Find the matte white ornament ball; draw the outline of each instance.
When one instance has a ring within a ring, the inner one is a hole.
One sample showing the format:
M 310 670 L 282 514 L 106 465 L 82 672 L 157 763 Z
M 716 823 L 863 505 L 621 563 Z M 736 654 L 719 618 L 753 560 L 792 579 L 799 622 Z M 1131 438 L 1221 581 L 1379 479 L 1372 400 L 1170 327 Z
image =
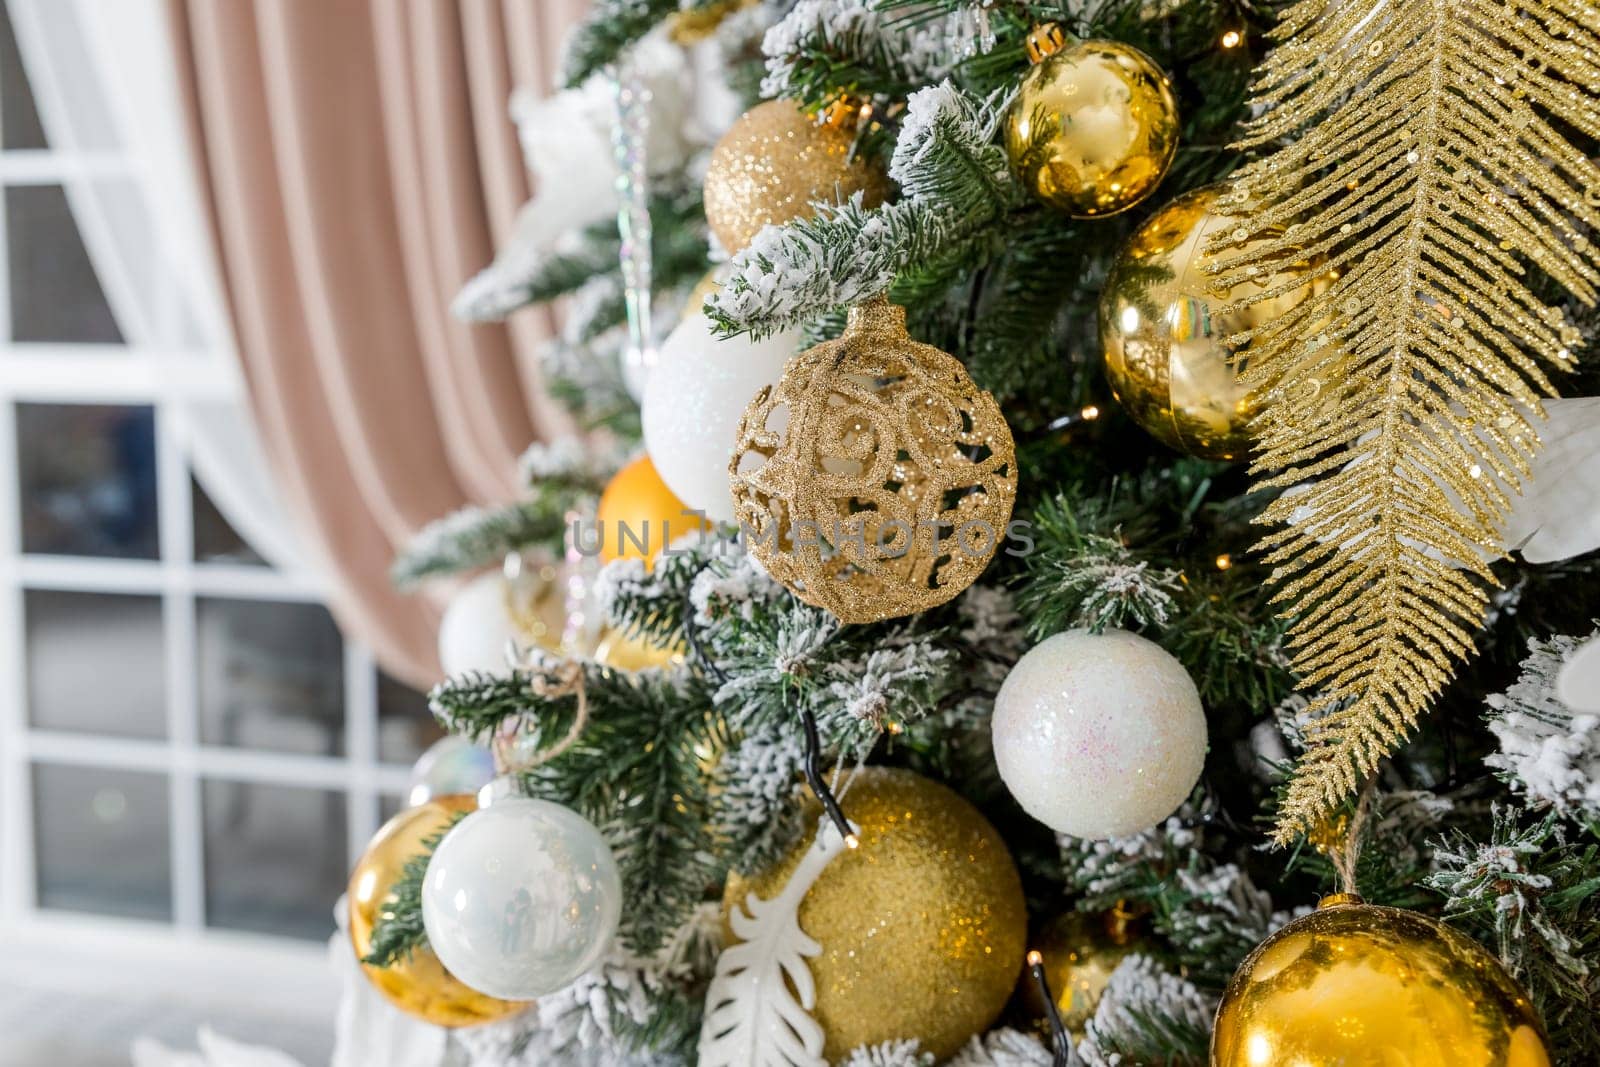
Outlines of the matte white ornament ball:
M 607 951 L 618 925 L 622 897 L 620 877 L 612 852 L 596 828 L 576 812 L 548 801 L 517 797 L 501 799 L 464 817 L 441 841 L 428 865 L 421 896 L 424 923 L 431 948 L 449 971 L 473 989 L 502 999 L 527 1000 L 559 990 L 592 968 Z
M 786 331 L 756 342 L 744 336 L 718 340 L 712 333 L 712 323 L 699 312 L 686 317 L 664 342 L 645 388 L 642 406 L 642 424 L 645 447 L 663 482 L 688 506 L 721 523 L 735 520 L 727 469 L 736 441 L 739 422 L 748 404 L 763 387 L 776 383 L 801 340 L 798 331 Z
M 1000 774 L 1012 795 L 1028 813 L 1056 831 L 1080 838 L 1105 839 L 1148 830 L 1173 813 L 1191 793 L 1202 772 L 1207 745 L 1206 719 L 1196 686 L 1180 662 L 1149 640 L 1123 630 L 1110 630 L 1097 634 L 1077 629 L 1050 637 L 1025 654 L 1009 673 L 996 698 L 992 720 L 993 746 Z
M 455 677 L 468 672 L 503 674 L 510 672 L 507 652 L 517 633 L 507 608 L 505 580 L 499 571 L 490 571 L 473 578 L 452 595 L 440 623 L 438 651 L 441 668 L 447 677 Z

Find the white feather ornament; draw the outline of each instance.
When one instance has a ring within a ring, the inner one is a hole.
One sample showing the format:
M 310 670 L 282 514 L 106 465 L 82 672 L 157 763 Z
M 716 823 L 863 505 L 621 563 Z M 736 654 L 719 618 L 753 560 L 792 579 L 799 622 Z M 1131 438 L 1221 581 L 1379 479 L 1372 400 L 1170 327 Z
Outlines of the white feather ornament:
M 834 824 L 823 818 L 814 846 L 807 852 L 780 893 L 768 901 L 751 894 L 729 914 L 731 928 L 739 940 L 722 951 L 708 994 L 699 1043 L 699 1067 L 827 1067 L 823 1054 L 825 1039 L 823 1029 L 810 1013 L 816 1001 L 814 980 L 805 959 L 819 955 L 823 948 L 800 928 L 798 914 L 801 901 L 832 860 L 845 850 L 845 843 Z
M 1523 484 L 1523 496 L 1514 500 L 1503 530 L 1504 542 L 1528 563 L 1548 563 L 1571 558 L 1600 548 L 1600 396 L 1545 400 L 1544 405 L 1547 421 L 1537 427 L 1543 447 L 1533 462 L 1533 477 Z

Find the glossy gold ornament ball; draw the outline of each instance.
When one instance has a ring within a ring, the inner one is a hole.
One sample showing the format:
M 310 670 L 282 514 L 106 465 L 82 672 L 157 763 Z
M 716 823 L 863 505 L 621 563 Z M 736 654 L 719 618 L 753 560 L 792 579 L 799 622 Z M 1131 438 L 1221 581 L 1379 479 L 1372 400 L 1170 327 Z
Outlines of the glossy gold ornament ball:
M 503 569 L 506 612 L 519 643 L 555 652 L 560 650 L 566 629 L 567 611 L 565 581 L 567 575 L 565 565 L 549 559 L 514 556 L 508 558 Z
M 758 392 L 742 416 L 729 470 L 734 507 L 748 549 L 771 575 L 807 603 L 828 609 L 844 622 L 869 622 L 920 612 L 947 601 L 976 581 L 1004 538 L 1017 491 L 1013 436 L 993 396 L 977 387 L 959 361 L 935 347 L 913 341 L 906 330 L 904 309 L 877 297 L 852 309 L 843 335 L 794 356 L 777 385 Z
M 1129 914 L 1118 909 L 1104 914 L 1066 912 L 1049 921 L 1030 941 L 1029 950 L 1040 952 L 1048 983 L 1060 1017 L 1069 1032 L 1080 1039 L 1118 963 L 1139 949 Z M 1025 967 L 1018 985 L 1019 1002 L 1030 1018 L 1042 1028 L 1046 1017 L 1045 1003 L 1029 969 Z
M 1549 1067 L 1551 1061 L 1539 1019 L 1527 997 L 1486 948 L 1441 923 L 1412 911 L 1361 904 L 1358 897 L 1342 895 L 1328 898 L 1320 909 L 1287 925 L 1253 951 L 1230 982 L 1216 1017 L 1211 1049 L 1212 1067 Z
M 593 655 L 594 661 L 617 670 L 630 673 L 653 668 L 665 668 L 683 660 L 683 651 L 679 648 L 665 647 L 620 629 L 609 629 L 601 635 Z
M 1280 267 L 1227 289 L 1216 289 L 1203 250 L 1214 235 L 1244 233 L 1239 218 L 1213 210 L 1225 187 L 1216 184 L 1187 192 L 1156 212 L 1130 238 L 1109 270 L 1098 313 L 1107 380 L 1121 405 L 1141 427 L 1168 446 L 1202 458 L 1230 460 L 1246 457 L 1251 441 L 1249 425 L 1259 406 L 1257 397 L 1238 379 L 1248 360 L 1248 347 L 1231 353 L 1226 338 L 1270 322 L 1331 282 L 1333 276 L 1303 257 L 1285 257 Z M 1231 302 L 1296 280 L 1304 277 L 1305 284 L 1237 311 L 1223 310 Z M 1230 255 L 1281 236 L 1281 231 L 1265 230 L 1227 246 Z
M 709 528 L 710 524 L 703 521 L 666 486 L 649 457 L 645 454 L 625 465 L 606 486 L 597 504 L 596 525 L 600 539 L 600 557 L 606 563 L 621 559 L 643 559 L 649 567 L 662 550 L 678 538 L 695 530 Z
M 724 248 L 731 254 L 745 248 L 762 228 L 812 214 L 813 201 L 840 203 L 860 191 L 868 208 L 882 202 L 891 186 L 882 169 L 852 152 L 855 136 L 840 124 L 822 122 L 808 114 L 793 100 L 779 99 L 761 103 L 741 116 L 714 147 L 702 190 L 707 223 Z
M 992 1023 L 1008 1000 L 1025 951 L 1027 917 L 1019 875 L 1000 835 L 972 805 L 942 785 L 903 769 L 869 768 L 860 772 L 841 802 L 846 817 L 859 828 L 860 846 L 833 859 L 798 908 L 800 928 L 822 946 L 821 954 L 808 960 L 816 986 L 815 1017 L 826 1033 L 825 1056 L 837 1063 L 860 1045 L 917 1038 L 923 1050 L 943 1060 Z M 755 877 L 730 876 L 725 892 L 724 912 L 753 892 L 767 900 L 778 894 L 810 845 L 821 807 L 813 804 L 807 814 L 813 832 L 779 864 Z
M 1044 56 L 1026 75 L 1006 119 L 1006 149 L 1009 160 L 1027 188 L 1042 202 L 1080 218 L 1112 215 L 1134 206 L 1153 192 L 1171 164 L 1180 137 L 1177 104 L 1163 72 L 1152 59 L 1129 45 L 1107 40 L 1084 40 Z
M 454 815 L 475 811 L 476 799 L 470 795 L 438 796 L 396 815 L 380 829 L 353 870 L 347 890 L 349 935 L 358 960 L 371 951 L 372 933 L 406 864 L 424 850 L 425 840 L 445 829 Z M 421 947 L 408 958 L 385 968 L 362 964 L 362 971 L 383 996 L 404 1012 L 433 1025 L 455 1028 L 490 1022 L 524 1010 L 528 1004 L 498 999 L 478 992 L 456 979 L 428 947 Z

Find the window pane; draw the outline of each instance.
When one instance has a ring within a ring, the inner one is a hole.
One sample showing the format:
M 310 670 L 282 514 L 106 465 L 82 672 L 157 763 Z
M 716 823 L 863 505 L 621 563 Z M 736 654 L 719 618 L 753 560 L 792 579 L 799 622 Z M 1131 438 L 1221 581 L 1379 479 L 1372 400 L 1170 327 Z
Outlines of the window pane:
M 195 479 L 191 477 L 194 555 L 197 562 L 239 565 L 263 566 L 267 563 L 234 529 Z
M 380 794 L 379 799 L 379 815 L 380 825 L 386 822 L 408 806 L 404 798 L 398 795 L 388 794 Z
M 112 594 L 27 590 L 24 595 L 29 721 L 34 727 L 126 737 L 163 738 L 167 735 L 161 599 L 156 597 Z
M 208 926 L 319 940 L 334 932 L 333 908 L 348 874 L 345 799 L 341 792 L 207 779 L 203 786 L 206 908 Z
M 33 766 L 33 795 L 38 897 L 41 906 L 136 918 L 170 920 L 172 915 L 168 793 L 166 776 L 161 774 L 41 763 Z
M 48 147 L 38 116 L 30 86 L 27 80 L 9 16 L 4 4 L 0 4 L 0 147 L 7 149 L 38 149 Z
M 313 755 L 335 756 L 344 754 L 343 659 L 341 638 L 327 610 L 319 605 L 202 598 L 197 601 L 197 665 L 202 739 L 205 743 Z
M 5 190 L 7 236 L 13 340 L 21 342 L 121 343 L 122 338 L 69 209 L 65 193 L 60 186 L 12 186 Z
M 401 764 L 412 764 L 429 745 L 443 736 L 443 731 L 437 724 L 429 710 L 427 696 L 379 670 L 377 691 L 379 723 L 378 728 L 378 757 L 380 761 Z
M 155 449 L 153 409 L 145 406 L 22 404 L 16 406 L 17 444 L 20 487 L 23 551 L 34 553 L 153 559 L 159 554 Z

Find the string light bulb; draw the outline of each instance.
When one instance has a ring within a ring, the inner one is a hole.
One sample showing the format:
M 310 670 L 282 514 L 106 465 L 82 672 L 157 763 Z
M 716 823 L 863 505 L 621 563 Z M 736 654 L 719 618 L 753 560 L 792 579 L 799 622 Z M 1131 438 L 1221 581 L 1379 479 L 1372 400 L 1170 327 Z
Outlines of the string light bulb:
M 1046 1019 L 1052 1033 L 1052 1067 L 1068 1067 L 1072 1047 L 1054 997 L 1050 989 L 1041 953 L 1037 950 L 1031 950 L 1025 955 L 1032 980 L 1045 1007 Z
M 1232 49 L 1237 47 L 1243 42 L 1243 36 L 1241 32 L 1235 29 L 1229 29 L 1222 36 L 1220 42 L 1222 48 L 1227 49 Z
M 1217 556 L 1215 563 L 1216 568 L 1220 571 L 1224 571 L 1230 569 L 1232 565 L 1231 554 L 1225 553 Z

